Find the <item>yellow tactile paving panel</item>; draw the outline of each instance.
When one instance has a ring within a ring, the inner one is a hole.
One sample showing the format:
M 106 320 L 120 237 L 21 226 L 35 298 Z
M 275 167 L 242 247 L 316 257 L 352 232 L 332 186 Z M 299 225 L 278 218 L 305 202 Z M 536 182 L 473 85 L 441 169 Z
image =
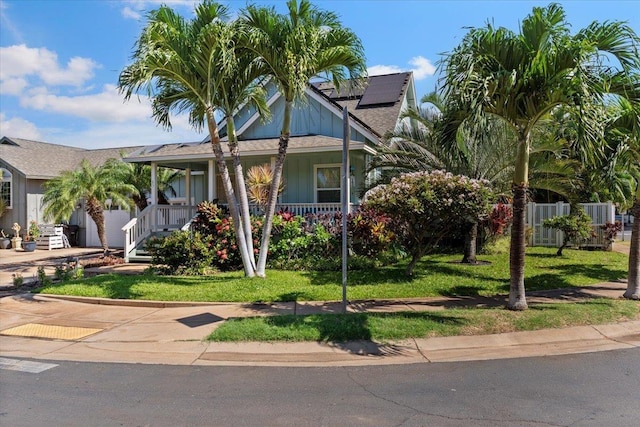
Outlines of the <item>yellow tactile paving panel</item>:
M 104 329 L 72 327 L 53 325 L 49 325 L 34 323 L 30 323 L 24 325 L 4 330 L 0 332 L 1 335 L 18 336 L 24 337 L 69 340 L 75 340 L 83 338 L 101 331 Z

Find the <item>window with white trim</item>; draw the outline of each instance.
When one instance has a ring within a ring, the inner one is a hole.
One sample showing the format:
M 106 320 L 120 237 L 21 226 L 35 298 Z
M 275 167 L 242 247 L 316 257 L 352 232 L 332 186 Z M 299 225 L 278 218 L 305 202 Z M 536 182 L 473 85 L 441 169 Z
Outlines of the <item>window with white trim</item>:
M 327 164 L 325 165 L 314 165 L 314 182 L 316 203 L 341 203 L 341 164 Z
M 0 198 L 4 200 L 7 208 L 12 208 L 12 175 L 10 171 L 4 168 L 0 168 L 1 175 L 0 188 Z

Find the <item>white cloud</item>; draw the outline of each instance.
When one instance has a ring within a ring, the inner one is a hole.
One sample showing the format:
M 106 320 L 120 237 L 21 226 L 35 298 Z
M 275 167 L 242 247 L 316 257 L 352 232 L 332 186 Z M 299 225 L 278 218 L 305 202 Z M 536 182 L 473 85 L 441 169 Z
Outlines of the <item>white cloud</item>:
M 8 78 L 0 80 L 0 95 L 8 95 L 19 96 L 24 90 L 28 86 L 28 82 L 24 78 L 17 77 L 13 78 Z
M 193 6 L 198 2 L 194 0 L 125 0 L 126 5 L 122 10 L 123 17 L 129 19 L 140 20 L 145 11 L 155 9 L 163 5 L 167 5 L 170 7 L 179 7 L 184 6 L 193 9 Z
M 157 126 L 150 120 L 146 122 L 126 123 L 117 126 L 105 124 L 92 124 L 88 128 L 75 132 L 71 132 L 67 129 L 61 130 L 53 130 L 45 135 L 43 141 L 84 148 L 108 148 L 143 145 L 153 145 L 165 143 L 188 142 L 201 141 L 204 137 L 191 130 L 174 125 L 173 131 L 169 132 Z
M 132 9 L 128 6 L 127 6 L 122 9 L 122 13 L 123 17 L 127 19 L 140 20 L 141 16 L 142 16 L 141 13 Z
M 427 59 L 421 56 L 418 56 L 413 58 L 408 62 L 412 67 L 408 70 L 413 71 L 415 80 L 422 80 L 429 76 L 435 75 L 436 67 Z M 367 71 L 370 76 L 398 73 L 405 71 L 410 67 L 404 68 L 394 65 L 374 65 L 376 66 L 369 67 Z
M 50 85 L 62 85 L 80 87 L 88 80 L 94 77 L 94 69 L 100 66 L 90 58 L 72 57 L 64 67 L 59 65 L 57 54 L 45 48 L 31 48 L 22 44 L 5 47 L 0 47 L 0 61 L 3 65 L 0 69 L 0 80 L 35 75 L 43 82 Z
M 399 67 L 395 66 L 383 65 L 377 65 L 370 67 L 367 69 L 368 73 L 370 76 L 390 74 L 402 72 L 403 70 Z
M 96 122 L 124 122 L 132 120 L 150 120 L 151 110 L 148 98 L 140 97 L 140 103 L 137 97 L 132 97 L 129 102 L 125 102 L 123 97 L 114 85 L 105 85 L 100 93 L 78 96 L 62 96 L 51 93 L 45 88 L 41 87 L 33 89 L 27 94 L 21 97 L 19 104 L 23 107 L 84 118 Z
M 36 125 L 28 121 L 18 117 L 7 119 L 5 113 L 0 113 L 0 137 L 5 136 L 9 136 L 19 138 L 37 140 L 41 139 L 41 134 Z
M 429 76 L 434 75 L 436 71 L 436 67 L 427 59 L 421 56 L 413 57 L 409 62 L 414 68 L 412 68 L 413 73 L 416 80 L 421 80 Z

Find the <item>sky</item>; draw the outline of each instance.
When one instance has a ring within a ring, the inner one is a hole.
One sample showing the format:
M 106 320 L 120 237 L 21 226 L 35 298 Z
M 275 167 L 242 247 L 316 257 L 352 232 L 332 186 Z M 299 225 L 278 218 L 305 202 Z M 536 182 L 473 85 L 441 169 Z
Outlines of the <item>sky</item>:
M 173 116 L 171 132 L 156 125 L 152 118 L 149 100 L 145 96 L 133 97 L 127 103 L 117 91 L 118 75 L 130 61 L 133 47 L 145 23 L 145 12 L 165 3 L 187 17 L 193 16 L 194 0 L 0 0 L 0 135 L 85 148 L 100 148 L 200 141 L 205 135 L 194 132 L 184 116 Z M 517 31 L 521 21 L 536 6 L 546 6 L 549 1 L 413 0 L 314 0 L 315 6 L 338 13 L 344 26 L 351 28 L 363 41 L 369 75 L 413 70 L 418 98 L 435 89 L 438 81 L 438 64 L 444 54 L 457 46 L 470 27 L 480 27 L 489 22 Z M 614 1 L 574 1 L 560 1 L 574 33 L 594 21 L 625 20 L 640 35 L 640 0 Z M 271 5 L 283 13 L 285 1 L 253 1 L 253 3 Z M 246 1 L 221 1 L 234 11 L 244 8 Z

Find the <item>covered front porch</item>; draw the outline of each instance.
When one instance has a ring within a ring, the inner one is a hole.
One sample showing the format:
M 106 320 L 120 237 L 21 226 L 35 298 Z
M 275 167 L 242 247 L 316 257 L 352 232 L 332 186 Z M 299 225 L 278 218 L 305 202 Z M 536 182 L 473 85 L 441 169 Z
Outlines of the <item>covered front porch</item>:
M 196 213 L 196 206 L 203 201 L 215 201 L 222 205 L 227 203 L 216 161 L 209 143 L 171 144 L 144 148 L 124 159 L 129 162 L 149 164 L 151 171 L 151 190 L 148 207 L 141 212 L 122 228 L 125 236 L 125 256 L 128 261 L 134 260 L 144 249 L 144 242 L 151 236 L 162 236 L 179 229 L 186 228 Z M 292 137 L 283 171 L 284 189 L 279 197 L 276 211 L 285 210 L 297 215 L 333 213 L 341 210 L 342 178 L 342 139 L 319 136 Z M 366 179 L 365 170 L 373 150 L 364 143 L 354 142 L 350 145 L 349 190 L 351 206 L 359 204 L 358 189 L 363 187 Z M 252 141 L 241 141 L 243 151 L 242 166 L 245 173 L 252 167 L 265 164 L 274 165 L 278 138 Z M 183 170 L 185 175 L 175 184 L 178 197 L 169 200 L 169 205 L 158 205 L 158 171 L 160 167 Z M 251 209 L 253 215 L 263 214 L 255 204 Z M 228 165 L 230 174 L 234 170 Z
M 124 253 L 126 262 L 135 261 L 149 261 L 150 257 L 144 249 L 145 241 L 152 236 L 161 236 L 177 230 L 186 230 L 196 213 L 196 205 L 165 205 L 151 204 L 136 217 L 132 219 L 122 228 L 125 238 Z M 276 211 L 288 211 L 295 215 L 305 216 L 311 214 L 317 215 L 334 213 L 341 211 L 341 203 L 277 203 Z M 257 205 L 250 205 L 250 210 L 253 215 L 263 214 Z

